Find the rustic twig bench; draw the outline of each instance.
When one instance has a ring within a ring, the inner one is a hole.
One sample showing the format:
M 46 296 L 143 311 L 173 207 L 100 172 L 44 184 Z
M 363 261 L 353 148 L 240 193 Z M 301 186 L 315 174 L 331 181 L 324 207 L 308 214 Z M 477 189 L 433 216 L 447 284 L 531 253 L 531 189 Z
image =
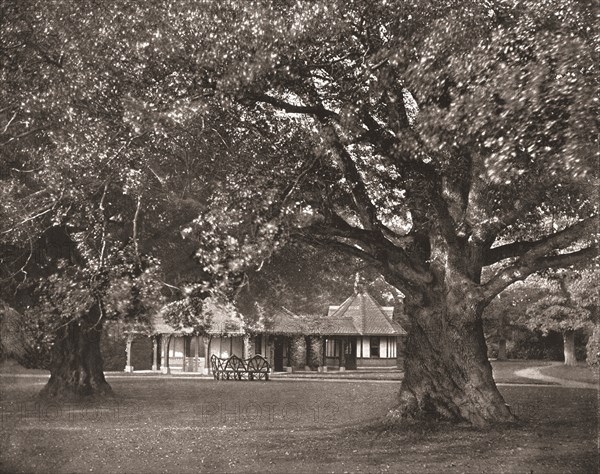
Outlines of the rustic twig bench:
M 242 359 L 234 355 L 226 359 L 220 358 L 213 354 L 211 357 L 211 365 L 213 376 L 216 380 L 245 380 L 264 380 L 268 381 L 271 367 L 267 360 L 260 355 L 256 355 L 248 359 Z

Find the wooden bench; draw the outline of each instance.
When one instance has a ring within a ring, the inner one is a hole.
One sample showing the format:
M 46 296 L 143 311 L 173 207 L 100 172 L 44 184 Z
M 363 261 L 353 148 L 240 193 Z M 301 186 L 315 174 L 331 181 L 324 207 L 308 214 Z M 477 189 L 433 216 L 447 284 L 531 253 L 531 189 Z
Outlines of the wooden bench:
M 263 380 L 268 381 L 271 367 L 267 360 L 260 355 L 256 355 L 248 359 L 242 359 L 234 355 L 226 359 L 220 358 L 213 354 L 211 357 L 211 367 L 214 379 L 219 380 L 231 379 L 236 380 Z

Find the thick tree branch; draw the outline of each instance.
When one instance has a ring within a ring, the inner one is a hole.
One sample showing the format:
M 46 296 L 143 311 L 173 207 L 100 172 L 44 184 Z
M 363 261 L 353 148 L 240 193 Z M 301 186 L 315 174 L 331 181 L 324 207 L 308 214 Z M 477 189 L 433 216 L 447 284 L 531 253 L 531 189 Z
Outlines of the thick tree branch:
M 437 215 L 440 228 L 445 238 L 449 243 L 454 242 L 456 238 L 455 223 L 449 211 L 448 203 L 442 193 L 443 188 L 441 176 L 435 166 L 422 160 L 400 154 L 398 150 L 402 144 L 397 137 L 383 129 L 367 111 L 363 110 L 360 116 L 368 130 L 365 136 L 375 148 L 378 153 L 400 162 L 399 169 L 404 173 L 416 174 L 424 188 L 428 190 L 430 201 Z M 407 130 L 411 131 L 414 138 L 421 147 L 425 149 L 425 144 L 418 134 L 407 126 Z
M 338 240 L 333 237 L 318 236 L 311 233 L 295 232 L 290 235 L 291 238 L 304 242 L 313 246 L 324 246 L 338 249 L 353 256 L 368 262 L 378 267 L 381 267 L 381 262 L 364 250 L 360 248 Z
M 377 216 L 377 210 L 370 198 L 365 184 L 352 157 L 341 141 L 339 136 L 332 126 L 326 124 L 326 129 L 331 138 L 331 144 L 340 159 L 344 176 L 351 187 L 352 196 L 356 207 L 361 224 L 367 229 L 382 229 L 382 225 Z
M 371 249 L 370 257 L 377 260 L 379 264 L 391 271 L 400 275 L 408 282 L 414 285 L 426 285 L 432 281 L 432 277 L 429 271 L 408 255 L 406 251 L 386 239 L 380 232 L 353 227 L 337 215 L 332 215 L 328 224 L 315 224 L 309 228 L 311 234 L 323 239 L 342 238 L 355 242 L 361 247 Z
M 598 244 L 596 244 L 578 251 L 564 254 L 542 257 L 533 260 L 526 258 L 519 259 L 516 264 L 503 269 L 482 287 L 485 302 L 489 302 L 502 291 L 516 281 L 523 280 L 533 273 L 550 268 L 556 268 L 567 267 L 594 258 L 598 257 Z
M 554 248 L 562 248 L 581 237 L 581 236 L 592 235 L 594 231 L 598 229 L 600 219 L 598 215 L 579 222 L 554 234 L 549 235 L 535 241 L 519 241 L 493 248 L 486 253 L 484 264 L 489 265 L 496 263 L 508 258 L 518 257 L 528 253 L 529 258 L 536 258 L 536 256 L 544 255 Z
M 277 206 L 278 213 L 282 207 L 283 208 L 292 194 L 298 187 L 301 182 L 307 175 L 312 170 L 313 170 L 319 161 L 319 155 L 315 155 L 303 166 L 301 171 L 293 182 L 291 183 L 283 190 L 282 197 L 280 200 L 281 204 Z
M 367 230 L 350 225 L 348 222 L 336 213 L 332 211 L 328 215 L 328 221 L 338 234 L 344 237 L 350 238 L 367 243 L 372 244 L 382 245 L 395 251 L 399 251 L 404 249 L 409 245 L 413 243 L 414 239 L 413 235 L 398 236 L 394 233 L 394 241 L 390 240 L 381 233 L 377 231 Z
M 484 265 L 488 266 L 506 259 L 520 256 L 537 245 L 544 242 L 546 239 L 542 239 L 535 241 L 520 241 L 492 248 L 487 251 L 485 255 Z
M 294 105 L 266 94 L 253 97 L 254 101 L 266 103 L 290 113 L 295 113 L 311 115 L 317 118 L 323 125 L 328 135 L 331 139 L 331 145 L 339 157 L 342 165 L 342 170 L 352 189 L 352 194 L 358 213 L 361 223 L 365 228 L 370 229 L 376 228 L 391 234 L 394 234 L 392 230 L 388 228 L 380 222 L 377 216 L 377 211 L 369 196 L 364 182 L 352 157 L 344 145 L 335 129 L 329 122 L 330 119 L 339 120 L 339 114 L 328 110 L 321 104 L 310 106 L 300 106 Z
M 315 247 L 327 247 L 339 250 L 347 254 L 360 259 L 372 265 L 384 274 L 390 275 L 397 287 L 402 289 L 406 294 L 417 294 L 417 290 L 420 286 L 415 284 L 415 282 L 407 278 L 406 274 L 395 272 L 390 273 L 390 269 L 386 267 L 385 263 L 381 261 L 363 249 L 345 242 L 340 241 L 330 237 L 317 236 L 312 233 L 293 233 L 291 237 Z
M 281 100 L 267 94 L 261 94 L 251 97 L 251 99 L 257 102 L 265 103 L 289 113 L 304 114 L 313 116 L 320 119 L 330 119 L 339 120 L 339 114 L 326 109 L 322 105 L 306 106 L 300 106 L 292 104 L 283 100 Z
M 476 224 L 472 224 L 471 240 L 476 243 L 493 242 L 494 238 L 502 231 L 514 223 L 523 216 L 534 206 L 540 201 L 537 195 L 528 199 L 522 199 L 515 201 L 513 207 L 503 215 L 495 217 L 491 219 L 481 220 Z M 471 213 L 467 215 L 467 222 L 477 222 L 478 218 L 475 214 Z M 541 190 L 536 192 L 541 192 Z
M 370 198 L 365 184 L 353 159 L 343 143 L 339 135 L 329 120 L 339 121 L 339 114 L 329 111 L 320 103 L 313 106 L 297 106 L 265 94 L 254 97 L 257 102 L 263 102 L 291 113 L 298 113 L 311 115 L 318 119 L 331 139 L 331 145 L 339 157 L 344 175 L 350 184 L 353 197 L 361 224 L 367 229 L 377 229 L 381 232 L 391 237 L 396 237 L 396 233 L 380 221 L 377 216 L 377 210 Z

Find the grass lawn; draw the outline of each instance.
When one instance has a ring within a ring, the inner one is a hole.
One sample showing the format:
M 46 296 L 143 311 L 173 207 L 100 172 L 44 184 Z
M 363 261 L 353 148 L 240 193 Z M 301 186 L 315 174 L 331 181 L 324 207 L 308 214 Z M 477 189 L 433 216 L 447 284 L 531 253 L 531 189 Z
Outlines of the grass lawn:
M 598 384 L 599 378 L 599 373 L 598 368 L 594 370 L 586 365 L 568 366 L 561 364 L 541 369 L 540 371 L 545 375 L 564 379 L 572 381 L 581 382 L 594 383 Z
M 403 377 L 403 371 L 399 369 L 389 369 L 375 370 L 362 369 L 358 370 L 349 370 L 343 371 L 335 370 L 331 370 L 327 372 L 321 373 L 313 371 L 300 371 L 289 373 L 276 373 L 271 377 L 275 379 L 300 378 L 315 379 L 328 379 L 332 378 L 341 379 L 383 380 L 388 380 L 401 381 Z
M 211 380 L 162 378 L 151 380 L 140 377 L 112 379 L 111 384 L 119 397 L 113 401 L 71 404 L 35 404 L 35 395 L 46 379 L 2 376 L 0 405 L 2 409 L 0 469 L 4 472 L 371 472 L 459 473 L 486 472 L 582 473 L 597 472 L 597 393 L 593 390 L 552 387 L 504 386 L 500 389 L 522 421 L 518 426 L 480 430 L 458 426 L 422 426 L 383 433 L 377 421 L 394 403 L 399 384 L 362 381 L 343 383 L 322 381 L 216 382 Z
M 27 369 L 22 366 L 15 361 L 10 359 L 6 359 L 4 360 L 0 360 L 0 374 L 17 374 L 40 375 L 45 375 L 50 373 L 47 370 L 39 369 Z
M 403 377 L 403 371 L 399 369 L 373 370 L 363 369 L 361 370 L 351 370 L 342 372 L 334 370 L 325 373 L 311 372 L 277 373 L 272 377 L 277 379 L 296 378 L 319 379 L 329 378 L 344 379 L 389 380 L 401 381 Z M 513 360 L 497 361 L 493 360 L 491 363 L 495 380 L 500 383 L 507 383 L 548 384 L 548 382 L 517 376 L 514 372 L 521 369 L 531 367 L 535 367 L 554 364 L 554 362 L 538 360 Z M 10 359 L 5 361 L 0 361 L 0 374 L 10 374 L 47 375 L 49 371 L 26 369 Z
M 497 383 L 536 384 L 548 384 L 548 382 L 538 380 L 515 375 L 515 371 L 532 367 L 537 367 L 554 364 L 550 361 L 538 360 L 504 360 L 500 361 L 495 360 L 491 361 L 494 379 Z

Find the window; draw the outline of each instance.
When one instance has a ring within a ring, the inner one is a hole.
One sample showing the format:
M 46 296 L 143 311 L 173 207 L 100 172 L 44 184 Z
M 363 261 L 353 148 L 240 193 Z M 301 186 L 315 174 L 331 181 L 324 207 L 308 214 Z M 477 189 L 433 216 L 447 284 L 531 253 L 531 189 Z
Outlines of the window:
M 370 338 L 368 337 L 362 337 L 361 340 L 361 357 L 364 358 L 370 358 Z
M 331 357 L 329 358 L 337 357 L 339 356 L 337 340 L 333 339 L 326 339 L 326 357 Z
M 370 339 L 370 356 L 373 357 L 380 357 L 380 338 L 376 336 L 372 336 Z
M 396 358 L 397 339 L 394 337 L 389 337 L 388 340 L 388 357 L 391 358 Z

